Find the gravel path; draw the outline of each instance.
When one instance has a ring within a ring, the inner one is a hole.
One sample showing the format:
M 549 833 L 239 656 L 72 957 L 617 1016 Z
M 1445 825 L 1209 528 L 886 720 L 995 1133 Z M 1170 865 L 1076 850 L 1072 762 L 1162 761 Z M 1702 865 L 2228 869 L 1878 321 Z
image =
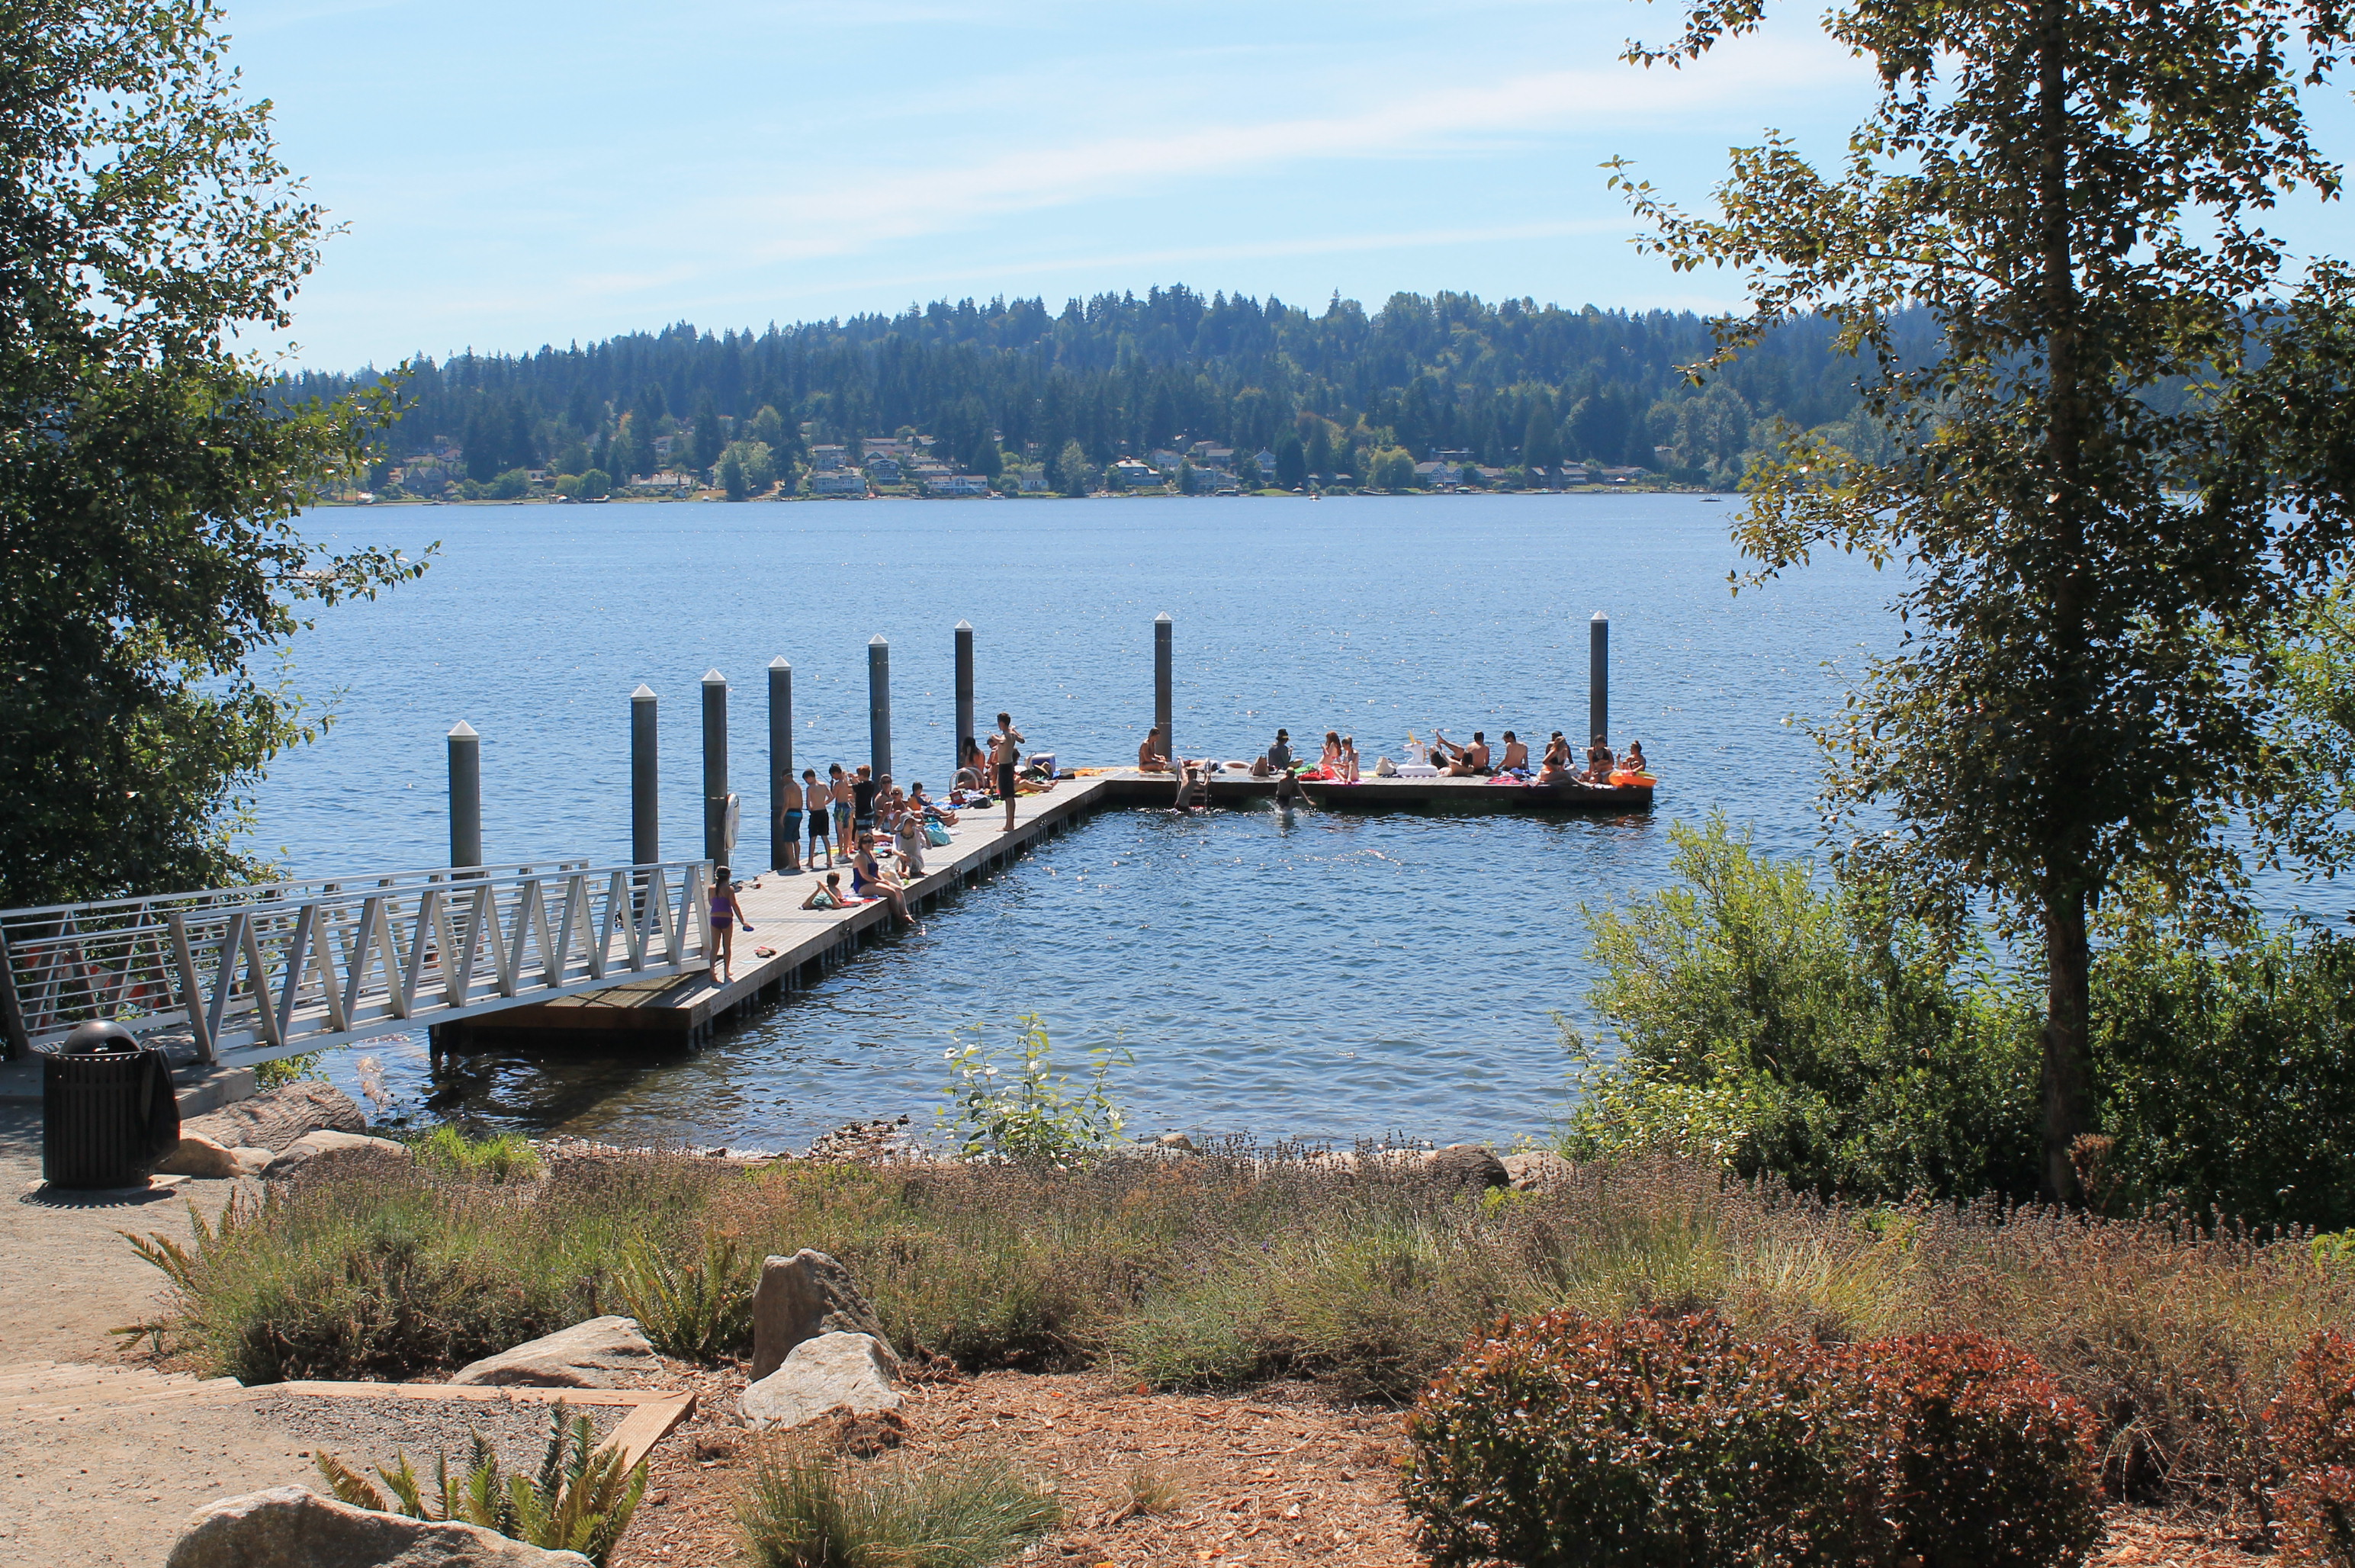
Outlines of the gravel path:
M 431 1477 L 436 1454 L 446 1454 L 454 1475 L 468 1463 L 475 1431 L 493 1442 L 505 1472 L 535 1473 L 545 1455 L 551 1425 L 550 1405 L 538 1402 L 348 1398 L 283 1393 L 256 1403 L 251 1408 L 270 1424 L 304 1446 L 324 1448 L 372 1478 L 374 1466 L 393 1466 L 404 1450 L 419 1475 Z M 600 1441 L 631 1413 L 627 1406 L 569 1406 L 568 1425 L 573 1416 L 588 1416 Z

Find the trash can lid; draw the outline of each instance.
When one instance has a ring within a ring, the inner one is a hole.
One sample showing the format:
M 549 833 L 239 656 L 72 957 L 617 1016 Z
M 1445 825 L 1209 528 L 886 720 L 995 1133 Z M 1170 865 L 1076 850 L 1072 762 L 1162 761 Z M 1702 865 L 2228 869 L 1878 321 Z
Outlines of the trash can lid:
M 59 1054 L 69 1055 L 108 1052 L 133 1052 L 140 1049 L 137 1039 L 122 1025 L 110 1020 L 90 1020 L 77 1026 L 68 1036 L 59 1050 Z

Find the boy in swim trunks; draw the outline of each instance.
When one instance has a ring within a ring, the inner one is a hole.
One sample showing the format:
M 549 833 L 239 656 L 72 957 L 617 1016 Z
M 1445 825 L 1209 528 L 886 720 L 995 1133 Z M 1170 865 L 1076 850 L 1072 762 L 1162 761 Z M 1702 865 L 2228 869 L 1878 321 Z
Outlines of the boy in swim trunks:
M 829 869 L 835 864 L 828 837 L 828 827 L 831 815 L 827 792 L 818 782 L 814 769 L 805 769 L 803 774 L 804 794 L 807 802 L 806 816 L 809 847 L 809 864 L 813 873 L 817 869 L 816 859 L 821 848 L 826 848 L 826 865 Z
M 804 796 L 800 784 L 788 770 L 781 778 L 779 803 L 783 816 L 783 831 L 781 837 L 785 863 L 783 869 L 789 874 L 798 874 L 801 869 L 799 853 L 804 815 Z

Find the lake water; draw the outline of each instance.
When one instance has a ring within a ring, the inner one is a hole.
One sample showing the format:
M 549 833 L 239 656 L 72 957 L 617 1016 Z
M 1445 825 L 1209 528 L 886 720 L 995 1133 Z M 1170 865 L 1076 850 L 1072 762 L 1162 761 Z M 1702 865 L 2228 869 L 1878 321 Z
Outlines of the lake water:
M 1732 596 L 1732 496 L 1587 496 L 1011 503 L 675 504 L 325 510 L 310 520 L 325 543 L 442 547 L 422 581 L 327 616 L 295 646 L 297 688 L 333 698 L 340 717 L 326 741 L 282 759 L 260 795 L 257 842 L 302 875 L 442 863 L 447 852 L 442 734 L 461 719 L 482 731 L 485 857 L 628 859 L 628 693 L 644 681 L 662 698 L 666 854 L 700 852 L 698 680 L 714 667 L 732 682 L 732 772 L 750 839 L 765 855 L 765 666 L 781 654 L 794 667 L 796 766 L 864 760 L 868 639 L 890 642 L 896 774 L 944 784 L 953 754 L 952 627 L 975 624 L 979 713 L 1010 709 L 1031 742 L 1071 766 L 1126 759 L 1151 719 L 1152 618 L 1175 617 L 1177 745 L 1189 754 L 1255 755 L 1281 724 L 1309 749 L 1328 727 L 1354 734 L 1368 763 L 1415 735 L 1583 729 L 1589 616 L 1611 615 L 1614 740 L 1640 737 L 1662 780 L 1655 812 L 1634 821 L 1107 813 L 940 907 L 922 934 L 883 942 L 762 1019 L 692 1055 L 620 1062 L 568 1056 L 473 1058 L 432 1080 L 421 1038 L 336 1053 L 329 1070 L 350 1088 L 368 1054 L 396 1107 L 613 1139 L 783 1147 L 855 1117 L 932 1114 L 954 1030 L 978 1021 L 1001 1043 L 1018 1012 L 1044 1014 L 1062 1051 L 1116 1042 L 1136 1058 L 1114 1081 L 1137 1131 L 1501 1138 L 1544 1131 L 1568 1094 L 1557 1013 L 1578 1019 L 1590 981 L 1580 911 L 1664 882 L 1670 822 L 1723 811 L 1776 853 L 1814 848 L 1815 752 L 1792 720 L 1837 706 L 1844 667 L 1892 639 L 1889 580 L 1843 556 Z

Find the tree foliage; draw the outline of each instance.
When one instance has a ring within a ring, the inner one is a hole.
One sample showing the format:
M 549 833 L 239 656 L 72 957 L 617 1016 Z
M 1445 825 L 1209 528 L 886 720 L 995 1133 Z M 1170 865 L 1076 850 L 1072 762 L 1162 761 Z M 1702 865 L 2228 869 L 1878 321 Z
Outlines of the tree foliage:
M 418 566 L 375 549 L 325 557 L 303 539 L 293 521 L 317 485 L 357 462 L 380 403 L 275 405 L 259 363 L 233 347 L 239 330 L 284 328 L 291 294 L 314 261 L 324 222 L 273 153 L 267 104 L 241 100 L 208 0 L 139 6 L 125 0 L 26 0 L 0 15 L 0 552 L 7 585 L 0 619 L 0 903 L 23 904 L 165 887 L 211 886 L 251 869 L 233 845 L 238 794 L 279 748 L 313 734 L 323 721 L 285 688 L 269 657 L 299 625 L 305 603 L 331 604 L 414 575 Z
M 1897 833 L 1864 842 L 1958 922 L 1987 894 L 2041 943 L 2047 975 L 2042 1168 L 2051 1195 L 2075 1196 L 2072 1147 L 2095 1122 L 2088 1010 L 2090 912 L 2121 878 L 2147 879 L 2180 904 L 2228 909 L 2243 879 L 2229 828 L 2298 784 L 2265 745 L 2269 685 L 2248 656 L 2345 560 L 2355 499 L 2355 342 L 2348 273 L 2327 261 L 2298 276 L 2260 219 L 2292 190 L 2337 195 L 2339 173 L 2308 139 L 2301 97 L 2336 66 L 2349 20 L 2338 5 L 2289 0 L 2009 0 L 1930 8 L 1903 0 L 1848 0 L 1826 25 L 1878 69 L 1881 95 L 1837 167 L 1821 172 L 1781 136 L 1737 152 L 1714 219 L 1681 213 L 1623 168 L 1617 176 L 1676 266 L 1728 265 L 1750 273 L 1751 312 L 1721 325 L 1721 365 L 1791 320 L 1822 311 L 1874 366 L 1865 409 L 1886 443 L 1878 455 L 1802 435 L 1761 466 L 1739 539 L 1767 576 L 1834 547 L 1904 565 L 1906 637 L 1870 672 L 1824 738 L 1832 760 L 1827 803 L 1836 820 L 1893 809 Z M 1760 25 L 1765 0 L 1700 0 L 1674 44 L 1630 58 L 1673 64 Z M 1905 342 L 1899 324 L 1927 315 L 1935 340 Z

